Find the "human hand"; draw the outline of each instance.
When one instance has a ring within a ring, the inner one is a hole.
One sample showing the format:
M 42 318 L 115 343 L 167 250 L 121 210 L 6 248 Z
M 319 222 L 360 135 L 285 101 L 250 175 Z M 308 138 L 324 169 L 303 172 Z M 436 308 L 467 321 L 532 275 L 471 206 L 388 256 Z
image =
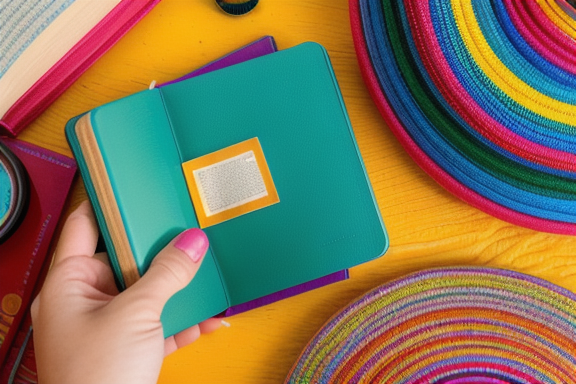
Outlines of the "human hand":
M 164 340 L 160 316 L 164 305 L 172 295 L 187 285 L 192 279 L 199 268 L 208 247 L 208 239 L 200 229 L 190 229 L 183 232 L 168 244 L 154 259 L 149 269 L 139 281 L 120 294 L 116 287 L 112 271 L 108 264 L 106 254 L 95 254 L 98 237 L 97 225 L 89 203 L 84 201 L 70 216 L 65 223 L 55 253 L 53 265 L 38 296 L 33 302 L 31 311 L 39 382 L 44 384 L 57 383 L 156 383 L 164 356 L 194 341 L 203 333 L 211 332 L 220 326 L 218 319 L 211 319 Z

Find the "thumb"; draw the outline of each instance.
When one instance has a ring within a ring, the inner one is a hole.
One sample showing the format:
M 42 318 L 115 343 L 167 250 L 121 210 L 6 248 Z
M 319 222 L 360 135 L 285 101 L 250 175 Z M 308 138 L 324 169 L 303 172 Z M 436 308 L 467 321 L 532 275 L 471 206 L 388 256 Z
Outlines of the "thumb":
M 146 300 L 146 305 L 155 310 L 160 314 L 165 304 L 174 294 L 188 285 L 191 281 L 200 267 L 203 258 L 209 246 L 209 242 L 204 232 L 196 227 L 183 232 L 170 242 L 153 260 L 147 272 L 128 290 L 131 294 Z

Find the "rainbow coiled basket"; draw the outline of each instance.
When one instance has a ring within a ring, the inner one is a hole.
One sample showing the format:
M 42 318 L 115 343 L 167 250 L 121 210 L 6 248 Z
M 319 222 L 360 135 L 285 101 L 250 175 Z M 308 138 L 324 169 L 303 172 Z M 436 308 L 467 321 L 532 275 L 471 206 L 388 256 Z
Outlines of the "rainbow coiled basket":
M 379 287 L 358 299 L 331 318 L 308 344 L 287 378 L 286 383 L 428 383 L 461 384 L 483 383 L 514 384 L 556 383 L 576 384 L 576 295 L 567 290 L 531 276 L 501 269 L 474 267 L 432 269 L 418 272 Z
M 576 234 L 576 10 L 564 0 L 398 0 L 351 0 L 350 5 L 351 25 L 360 68 L 371 95 L 387 124 L 413 159 L 440 184 L 459 198 L 494 216 L 515 224 L 550 233 Z

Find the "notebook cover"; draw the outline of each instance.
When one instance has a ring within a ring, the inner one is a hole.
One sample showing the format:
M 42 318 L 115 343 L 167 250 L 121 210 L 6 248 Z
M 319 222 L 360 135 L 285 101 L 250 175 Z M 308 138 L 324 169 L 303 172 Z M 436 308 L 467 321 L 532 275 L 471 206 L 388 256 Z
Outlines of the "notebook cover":
M 123 0 L 86 35 L 18 100 L 4 115 L 0 121 L 0 135 L 6 135 L 14 137 L 37 117 L 52 103 L 98 59 L 152 9 L 161 0 Z
M 159 85 L 161 87 L 172 84 L 191 78 L 236 64 L 277 51 L 277 46 L 272 36 L 266 36 L 231 53 L 192 72 L 175 80 Z M 329 284 L 348 279 L 349 275 L 347 270 L 342 270 L 306 283 L 301 284 L 254 300 L 246 303 L 233 306 L 227 309 L 222 315 L 229 316 L 240 313 L 306 292 Z
M 6 138 L 0 139 L 19 158 L 28 172 L 30 184 L 30 202 L 25 218 L 16 231 L 7 241 L 0 245 L 0 300 L 2 304 L 0 308 L 0 366 L 4 361 L 24 314 L 28 308 L 39 273 L 45 261 L 52 236 L 60 217 L 77 168 L 75 162 L 67 157 L 22 141 Z
M 163 88 L 161 92 L 182 163 L 254 137 L 259 138 L 281 202 L 205 229 L 227 288 L 230 305 L 240 304 L 261 297 L 264 290 L 277 291 L 372 259 L 382 254 L 388 243 L 383 226 L 327 53 L 318 43 L 304 43 L 294 47 Z M 118 190 L 124 187 L 119 173 L 115 178 Z M 284 273 L 277 275 L 269 273 L 269 266 Z M 224 105 L 225 113 L 218 113 Z

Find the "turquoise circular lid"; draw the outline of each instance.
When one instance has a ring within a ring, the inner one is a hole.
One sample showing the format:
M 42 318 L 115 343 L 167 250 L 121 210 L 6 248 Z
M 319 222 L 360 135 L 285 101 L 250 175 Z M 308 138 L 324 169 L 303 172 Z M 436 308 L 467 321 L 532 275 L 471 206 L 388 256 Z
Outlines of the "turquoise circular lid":
M 26 171 L 19 159 L 13 154 L 7 146 L 0 142 L 0 243 L 3 243 L 15 231 L 22 220 L 25 213 L 28 200 L 28 183 Z
M 1 198 L 0 205 L 0 226 L 2 226 L 7 220 L 11 211 L 12 203 L 14 197 L 13 190 L 14 189 L 12 180 L 9 175 L 7 167 L 2 163 L 0 166 L 0 194 Z

